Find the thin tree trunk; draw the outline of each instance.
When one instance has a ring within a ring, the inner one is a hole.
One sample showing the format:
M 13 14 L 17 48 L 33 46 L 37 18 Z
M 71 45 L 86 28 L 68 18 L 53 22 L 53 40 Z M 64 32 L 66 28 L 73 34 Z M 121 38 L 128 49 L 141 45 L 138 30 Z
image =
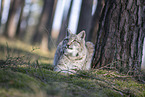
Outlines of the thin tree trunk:
M 47 42 L 48 40 L 48 45 L 47 43 L 48 47 L 47 45 L 48 49 L 51 50 L 51 47 L 52 49 L 54 45 L 53 42 L 51 35 L 52 30 L 52 26 L 54 18 L 55 10 L 56 10 L 57 0 L 54 0 L 53 5 L 51 8 L 53 9 L 49 12 L 51 13 L 47 23 L 46 25 L 48 30 L 47 29 L 48 33 L 47 31 L 48 35 L 47 39 L 48 39 Z
M 51 33 L 53 20 L 56 7 L 57 1 L 58 0 L 53 0 L 48 3 L 49 5 L 48 10 L 47 8 L 48 11 L 47 22 L 45 23 L 46 27 L 44 32 L 42 36 L 41 47 L 41 48 L 45 50 L 46 49 L 52 50 L 51 49 L 53 45 L 52 42 Z
M 19 0 L 11 0 L 11 2 L 9 12 L 8 18 L 4 29 L 4 34 L 6 37 L 13 38 L 15 36 L 16 26 L 15 21 L 14 23 L 14 18 L 16 14 L 16 13 L 20 7 L 21 6 L 21 2 L 23 1 Z
M 51 33 L 52 25 L 54 14 L 55 9 L 57 1 L 58 0 L 44 0 L 44 4 L 43 9 L 41 15 L 39 19 L 38 26 L 37 24 L 36 29 L 34 35 L 32 39 L 32 43 L 41 43 L 41 47 L 44 49 L 47 49 L 48 47 L 48 41 L 50 41 Z
M 143 5 L 143 21 L 145 21 L 145 0 L 141 0 L 143 1 L 141 2 Z M 145 32 L 145 22 L 143 22 L 143 32 Z
M 21 10 L 18 22 L 16 30 L 16 33 L 15 35 L 18 39 L 20 32 L 20 26 L 22 19 L 24 6 L 25 5 L 25 1 L 23 0 L 22 0 L 20 4 L 21 6 Z
M 28 41 L 26 40 L 25 40 L 27 36 L 27 31 L 29 27 L 28 26 L 29 18 L 31 17 L 32 13 L 31 9 L 29 9 L 29 12 L 27 16 L 25 17 L 26 27 L 22 29 L 21 33 L 20 34 L 20 39 L 25 41 L 26 42 Z M 30 5 L 29 3 L 29 8 L 31 8 L 34 2 L 35 1 L 31 1 Z M 23 20 L 24 20 L 24 19 L 23 18 Z M 29 40 L 29 42 L 30 42 L 30 41 Z
M 121 71 L 119 72 L 124 72 L 130 74 L 138 74 L 141 69 L 142 56 L 143 46 L 143 42 L 145 35 L 145 34 L 143 30 L 143 18 L 141 14 L 143 13 L 142 9 L 142 4 L 141 0 L 123 0 L 125 1 L 119 0 L 107 0 L 104 7 L 101 17 L 101 19 L 99 27 L 97 34 L 95 48 L 94 61 L 93 59 L 94 68 L 99 67 L 105 66 L 106 65 L 111 67 L 115 67 Z
M 105 0 L 98 0 L 97 6 L 94 14 L 91 22 L 91 26 L 90 31 L 87 36 L 87 40 L 89 41 L 93 41 L 91 42 L 95 43 L 95 39 L 97 34 L 97 31 L 99 26 L 99 22 L 102 11 L 103 8 L 105 4 Z
M 2 0 L 0 0 L 0 5 L 1 3 L 0 8 L 0 26 L 1 28 L 1 23 L 2 11 Z
M 2 14 L 3 10 L 4 0 L 0 0 L 1 3 L 0 8 L 0 26 L 1 28 L 1 24 Z
M 45 22 L 46 24 L 47 18 L 47 14 L 48 16 L 47 9 L 47 5 L 48 7 L 47 3 L 48 4 L 46 0 L 42 0 L 44 1 L 43 9 L 39 18 L 39 21 L 37 25 L 36 26 L 35 31 L 34 29 L 34 34 L 32 38 L 32 43 L 40 42 L 39 43 L 41 42 L 42 34 L 43 30 L 42 32 L 42 27 L 44 27 Z
M 74 0 L 71 0 L 70 7 L 69 8 L 65 8 L 65 10 L 63 14 L 63 19 L 62 20 L 61 27 L 57 41 L 57 46 L 61 40 L 62 41 L 66 34 L 68 26 L 70 15 L 72 7 L 73 1 Z
M 4 32 L 3 32 L 6 37 L 10 37 L 9 36 L 8 32 L 9 26 L 14 17 L 14 11 L 15 13 L 14 9 L 14 5 L 16 1 L 15 0 L 11 0 L 9 12 L 8 18 L 5 26 Z
M 81 10 L 79 20 L 77 31 L 77 33 L 78 33 L 83 30 L 85 30 L 86 34 L 86 37 L 88 33 L 89 33 L 91 25 L 92 15 L 92 10 L 93 0 L 82 0 Z

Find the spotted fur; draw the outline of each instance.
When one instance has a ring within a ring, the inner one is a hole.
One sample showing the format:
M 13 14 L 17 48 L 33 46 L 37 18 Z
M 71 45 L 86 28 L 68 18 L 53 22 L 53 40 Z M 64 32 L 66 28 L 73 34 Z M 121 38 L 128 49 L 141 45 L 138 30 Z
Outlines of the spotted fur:
M 91 64 L 92 58 L 94 51 L 94 47 L 93 43 L 89 42 L 85 42 L 85 31 L 81 31 L 80 33 L 76 35 L 77 34 L 73 34 L 69 31 L 68 31 L 66 36 L 59 44 L 56 51 L 54 59 L 54 71 L 62 72 L 67 73 L 73 73 L 71 72 L 75 73 L 77 69 L 78 70 L 89 70 L 91 68 Z

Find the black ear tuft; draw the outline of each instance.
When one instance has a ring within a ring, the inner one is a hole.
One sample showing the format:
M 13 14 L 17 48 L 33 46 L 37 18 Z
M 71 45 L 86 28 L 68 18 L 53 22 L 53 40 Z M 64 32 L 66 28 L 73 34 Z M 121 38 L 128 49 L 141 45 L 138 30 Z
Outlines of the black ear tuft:
M 85 39 L 85 35 L 86 35 L 84 30 L 82 31 L 78 34 L 78 38 L 79 37 L 83 39 Z
M 68 29 L 67 30 L 66 36 L 68 36 L 73 33 Z

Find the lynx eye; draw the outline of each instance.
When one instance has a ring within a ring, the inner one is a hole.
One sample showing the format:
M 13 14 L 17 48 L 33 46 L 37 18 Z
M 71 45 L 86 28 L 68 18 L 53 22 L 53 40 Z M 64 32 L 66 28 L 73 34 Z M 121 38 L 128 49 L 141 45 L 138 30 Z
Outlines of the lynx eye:
M 75 42 L 79 44 L 80 46 L 80 42 L 76 40 L 72 41 Z
M 64 39 L 64 41 L 68 41 L 70 39 L 65 38 L 67 39 Z
M 68 41 L 68 39 L 65 39 L 64 38 L 63 43 L 67 43 Z
M 68 48 L 72 50 L 74 48 Z
M 67 48 L 72 50 L 74 48 L 70 47 L 70 46 L 71 45 L 67 45 Z

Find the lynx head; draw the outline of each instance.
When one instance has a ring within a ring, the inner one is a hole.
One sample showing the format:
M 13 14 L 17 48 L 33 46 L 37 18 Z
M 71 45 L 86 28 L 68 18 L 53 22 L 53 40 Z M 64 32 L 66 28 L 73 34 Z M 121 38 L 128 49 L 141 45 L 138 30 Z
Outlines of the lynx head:
M 81 31 L 80 33 L 76 35 L 77 34 L 72 34 L 68 29 L 67 34 L 63 41 L 64 54 L 70 58 L 73 59 L 77 59 L 83 57 L 85 45 L 85 31 Z

